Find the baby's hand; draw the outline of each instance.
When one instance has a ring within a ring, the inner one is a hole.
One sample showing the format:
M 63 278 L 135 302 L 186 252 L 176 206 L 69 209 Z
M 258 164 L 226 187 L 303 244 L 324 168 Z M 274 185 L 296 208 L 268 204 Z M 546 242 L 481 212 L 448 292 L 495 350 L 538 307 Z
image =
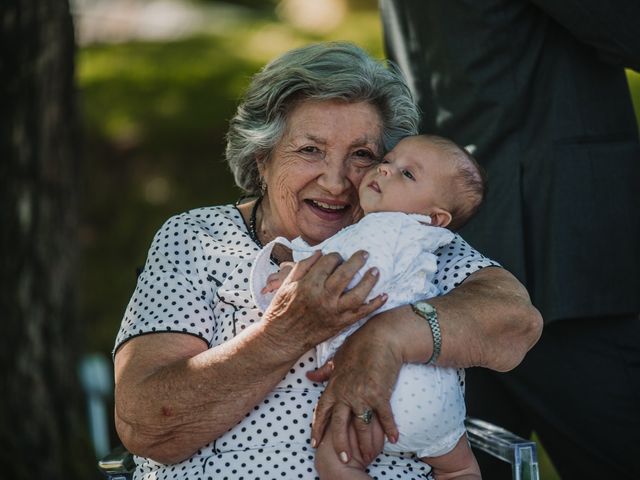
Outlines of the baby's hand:
M 280 269 L 279 271 L 268 276 L 266 284 L 260 293 L 265 294 L 275 292 L 282 284 L 291 271 L 295 265 L 295 262 L 282 262 L 280 265 Z

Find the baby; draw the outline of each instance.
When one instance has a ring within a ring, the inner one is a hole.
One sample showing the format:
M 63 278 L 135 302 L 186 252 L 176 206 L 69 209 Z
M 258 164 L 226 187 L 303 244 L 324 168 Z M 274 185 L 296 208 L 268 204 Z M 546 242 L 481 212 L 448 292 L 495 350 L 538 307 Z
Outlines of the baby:
M 363 272 L 373 265 L 379 269 L 379 280 L 369 295 L 368 300 L 386 292 L 389 299 L 378 312 L 441 294 L 432 281 L 437 265 L 436 249 L 450 242 L 455 235 L 445 228 L 458 229 L 467 222 L 478 209 L 485 191 L 484 177 L 481 169 L 469 153 L 449 140 L 435 136 L 420 135 L 406 138 L 384 157 L 384 161 L 365 174 L 359 189 L 360 204 L 365 216 L 357 223 L 344 229 L 318 245 L 309 246 L 300 237 L 290 242 L 283 238 L 276 239 L 264 248 L 256 259 L 251 277 L 251 290 L 257 305 L 264 310 L 292 267 L 291 263 L 276 273 L 269 274 L 267 265 L 274 245 L 279 243 L 291 247 L 295 262 L 306 258 L 319 249 L 324 253 L 337 252 L 346 259 L 359 250 L 367 250 L 369 256 Z M 435 478 L 480 478 L 479 468 L 466 438 L 464 425 L 465 411 L 462 381 L 463 371 L 431 365 L 406 364 L 401 370 L 390 402 L 400 434 L 396 443 L 385 442 L 385 453 L 413 452 L 432 467 Z M 321 479 L 367 479 L 366 464 L 356 454 L 346 463 L 341 462 L 333 449 L 330 432 L 326 432 L 316 452 L 316 468 Z M 316 347 L 319 366 L 329 360 L 348 336 L 361 326 L 366 319 L 351 326 L 333 338 Z M 350 284 L 355 285 L 361 277 L 360 273 Z

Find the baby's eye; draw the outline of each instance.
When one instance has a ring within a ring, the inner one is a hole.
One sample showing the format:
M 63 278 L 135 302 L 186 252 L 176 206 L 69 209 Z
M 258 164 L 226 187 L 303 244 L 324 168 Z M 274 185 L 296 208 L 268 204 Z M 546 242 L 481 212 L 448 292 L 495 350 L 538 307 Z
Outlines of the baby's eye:
M 413 180 L 415 180 L 415 178 L 411 172 L 407 170 L 402 170 L 402 174 L 407 178 Z

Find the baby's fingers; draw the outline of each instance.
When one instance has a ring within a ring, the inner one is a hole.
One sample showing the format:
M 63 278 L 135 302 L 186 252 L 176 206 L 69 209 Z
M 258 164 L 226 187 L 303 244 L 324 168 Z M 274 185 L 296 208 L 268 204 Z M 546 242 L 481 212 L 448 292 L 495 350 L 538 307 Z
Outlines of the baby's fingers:
M 282 284 L 285 278 L 279 273 L 270 274 L 267 278 L 266 284 L 261 291 L 262 295 L 276 291 Z

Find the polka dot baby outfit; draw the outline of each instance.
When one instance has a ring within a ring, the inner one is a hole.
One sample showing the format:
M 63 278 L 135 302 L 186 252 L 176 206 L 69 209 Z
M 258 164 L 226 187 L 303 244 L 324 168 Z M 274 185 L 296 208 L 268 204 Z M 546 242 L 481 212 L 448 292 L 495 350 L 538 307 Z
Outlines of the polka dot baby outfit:
M 349 289 L 358 283 L 368 268 L 376 266 L 380 272 L 379 280 L 368 296 L 367 301 L 385 292 L 390 296 L 379 312 L 440 294 L 433 281 L 437 268 L 436 250 L 449 243 L 456 237 L 449 230 L 429 225 L 430 217 L 396 212 L 379 212 L 366 215 L 360 222 L 345 228 L 320 244 L 311 246 L 298 237 L 291 242 L 279 237 L 266 246 L 256 259 L 251 274 L 251 290 L 258 306 L 266 310 L 275 293 L 261 294 L 267 276 L 274 270 L 269 258 L 275 244 L 284 244 L 290 247 L 295 261 L 303 260 L 319 249 L 324 253 L 338 252 L 345 260 L 359 250 L 366 250 L 369 254 L 367 262 L 350 284 Z M 455 369 L 447 369 L 408 363 L 401 371 L 390 403 L 400 434 L 398 443 L 385 443 L 385 452 L 414 452 L 420 457 L 441 455 L 451 450 L 464 432 L 465 409 L 460 373 Z M 346 329 L 335 337 L 317 346 L 316 350 L 319 366 L 332 357 L 347 337 L 363 324 L 366 318 Z
M 250 239 L 247 228 L 238 210 L 232 205 L 196 209 L 173 217 L 166 222 L 155 236 L 143 271 L 125 313 L 116 341 L 115 350 L 131 338 L 156 332 L 179 332 L 200 338 L 214 349 L 261 319 L 261 313 L 252 298 L 249 287 L 249 274 L 260 248 Z M 312 413 L 322 391 L 322 386 L 309 381 L 304 373 L 316 367 L 317 362 L 315 350 L 310 350 L 292 365 L 290 371 L 267 397 L 246 414 L 242 421 L 211 443 L 202 447 L 191 458 L 174 465 L 164 465 L 147 458 L 136 457 L 135 479 L 179 480 L 316 479 L 317 475 L 313 463 L 314 451 L 310 446 Z M 451 273 L 436 276 L 434 283 L 438 282 L 446 289 L 452 288 L 472 272 L 493 263 L 480 255 L 456 236 L 451 243 L 437 252 L 440 271 L 445 264 Z M 373 478 L 410 480 L 428 478 L 429 467 L 407 454 L 389 454 L 383 453 L 367 468 Z M 457 272 L 455 278 L 451 275 L 455 267 Z

